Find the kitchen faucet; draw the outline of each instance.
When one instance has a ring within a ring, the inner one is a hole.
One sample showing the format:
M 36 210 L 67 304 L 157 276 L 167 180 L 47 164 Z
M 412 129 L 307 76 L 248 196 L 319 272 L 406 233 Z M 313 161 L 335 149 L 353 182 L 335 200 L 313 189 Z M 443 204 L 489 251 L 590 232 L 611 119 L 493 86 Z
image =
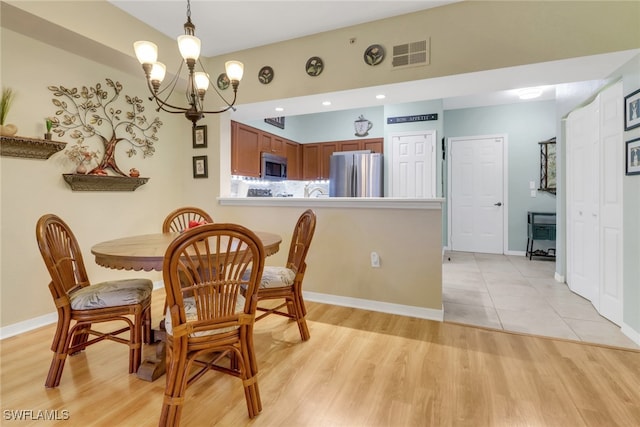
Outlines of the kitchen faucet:
M 327 194 L 324 188 L 320 186 L 315 186 L 311 187 L 311 183 L 309 183 L 305 185 L 304 190 L 304 197 L 307 198 L 311 197 L 312 194 L 317 191 L 318 193 L 322 195 L 326 195 Z

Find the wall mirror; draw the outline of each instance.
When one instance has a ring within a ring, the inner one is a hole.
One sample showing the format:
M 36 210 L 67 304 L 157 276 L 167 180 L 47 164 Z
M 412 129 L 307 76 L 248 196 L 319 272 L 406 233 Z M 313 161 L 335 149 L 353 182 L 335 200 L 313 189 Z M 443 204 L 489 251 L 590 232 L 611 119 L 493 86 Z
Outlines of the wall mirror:
M 539 142 L 540 148 L 540 184 L 539 191 L 545 191 L 556 195 L 556 138 L 554 137 L 546 141 Z

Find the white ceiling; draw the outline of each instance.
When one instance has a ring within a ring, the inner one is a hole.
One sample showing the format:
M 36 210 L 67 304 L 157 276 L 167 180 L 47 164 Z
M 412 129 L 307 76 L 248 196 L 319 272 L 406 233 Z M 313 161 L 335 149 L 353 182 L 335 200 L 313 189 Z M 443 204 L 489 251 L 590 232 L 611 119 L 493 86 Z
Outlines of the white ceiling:
M 234 120 L 255 120 L 275 116 L 287 116 L 435 99 L 443 99 L 444 109 L 453 109 L 520 102 L 514 89 L 535 86 L 544 86 L 543 95 L 533 101 L 555 98 L 555 84 L 604 79 L 639 52 L 628 51 L 601 55 L 453 76 L 297 98 L 239 105 L 237 111 L 232 114 Z M 243 1 L 191 0 L 191 18 L 196 27 L 196 35 L 202 40 L 203 56 L 213 56 L 327 31 L 456 2 L 461 0 L 374 1 L 368 0 L 345 1 L 333 0 Z M 183 33 L 183 25 L 186 20 L 187 1 L 170 0 L 108 0 L 114 5 L 172 38 Z M 379 94 L 387 95 L 385 99 L 379 101 L 374 97 Z M 322 101 L 331 101 L 331 106 L 323 106 Z M 284 111 L 275 111 L 278 106 Z

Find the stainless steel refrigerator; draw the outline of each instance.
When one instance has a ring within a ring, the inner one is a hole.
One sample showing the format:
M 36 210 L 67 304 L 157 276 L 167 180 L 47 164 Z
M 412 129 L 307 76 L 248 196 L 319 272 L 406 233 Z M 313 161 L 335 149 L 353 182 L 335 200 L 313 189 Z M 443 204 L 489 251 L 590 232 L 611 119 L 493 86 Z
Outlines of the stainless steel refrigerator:
M 330 174 L 329 193 L 330 197 L 383 197 L 383 167 L 382 154 L 366 150 L 362 151 L 337 152 L 333 153 L 330 159 Z

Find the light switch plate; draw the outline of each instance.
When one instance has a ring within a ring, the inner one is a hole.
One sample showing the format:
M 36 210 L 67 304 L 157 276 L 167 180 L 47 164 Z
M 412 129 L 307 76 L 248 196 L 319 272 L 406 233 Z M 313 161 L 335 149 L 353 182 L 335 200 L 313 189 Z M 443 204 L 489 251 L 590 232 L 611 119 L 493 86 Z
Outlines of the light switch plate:
M 536 189 L 535 188 L 535 181 L 530 181 L 529 184 L 529 188 L 532 190 Z

